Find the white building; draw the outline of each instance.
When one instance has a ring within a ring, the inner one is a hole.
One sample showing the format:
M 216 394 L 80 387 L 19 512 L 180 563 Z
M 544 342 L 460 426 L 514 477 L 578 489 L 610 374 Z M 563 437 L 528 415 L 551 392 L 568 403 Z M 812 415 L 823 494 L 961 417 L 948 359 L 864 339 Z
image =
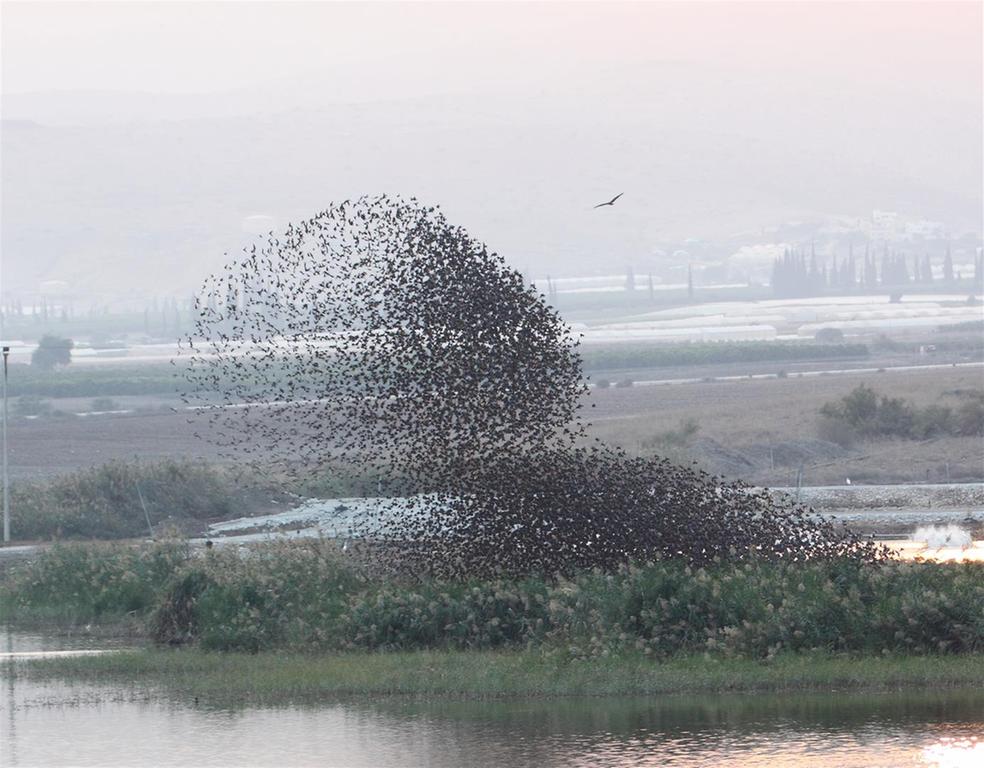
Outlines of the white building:
M 946 236 L 946 231 L 942 222 L 931 221 L 927 220 L 914 221 L 904 224 L 904 233 L 905 239 L 910 240 L 917 238 L 931 240 L 944 239 Z
M 899 216 L 896 212 L 876 210 L 872 212 L 869 234 L 872 240 L 890 242 L 899 239 L 903 232 Z

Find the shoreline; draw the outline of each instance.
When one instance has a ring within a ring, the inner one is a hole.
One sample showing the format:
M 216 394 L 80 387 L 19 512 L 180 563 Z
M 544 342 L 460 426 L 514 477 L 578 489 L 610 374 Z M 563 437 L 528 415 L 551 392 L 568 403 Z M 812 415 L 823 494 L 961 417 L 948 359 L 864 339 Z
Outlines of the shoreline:
M 444 699 L 482 699 L 640 696 L 683 694 L 831 692 L 871 693 L 930 687 L 954 689 L 984 687 L 984 654 L 923 656 L 881 655 L 780 654 L 766 661 L 687 655 L 655 660 L 637 652 L 581 659 L 571 658 L 558 651 L 471 651 L 347 652 L 322 655 L 270 651 L 254 654 L 154 648 L 105 654 L 10 661 L 0 667 L 0 678 L 13 674 L 27 679 L 120 684 L 158 692 L 165 699 L 192 699 L 215 703 L 286 704 L 340 697 L 381 697 L 404 696 Z

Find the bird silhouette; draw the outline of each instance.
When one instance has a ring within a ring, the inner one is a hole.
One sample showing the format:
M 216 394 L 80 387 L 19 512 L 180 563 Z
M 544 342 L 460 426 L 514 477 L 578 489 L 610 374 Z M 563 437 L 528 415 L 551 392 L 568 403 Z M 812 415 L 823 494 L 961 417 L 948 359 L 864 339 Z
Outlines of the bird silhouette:
M 607 206 L 613 206 L 614 204 L 624 193 L 620 193 L 614 197 L 610 200 L 593 206 L 594 209 Z

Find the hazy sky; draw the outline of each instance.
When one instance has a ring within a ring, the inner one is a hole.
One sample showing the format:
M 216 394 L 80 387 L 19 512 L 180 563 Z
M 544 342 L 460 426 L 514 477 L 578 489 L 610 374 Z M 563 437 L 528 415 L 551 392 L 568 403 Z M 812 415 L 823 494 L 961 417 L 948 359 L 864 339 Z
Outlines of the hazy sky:
M 128 90 L 158 92 L 209 92 L 244 88 L 297 76 L 330 75 L 349 82 L 384 71 L 394 76 L 404 96 L 450 89 L 534 85 L 542 78 L 553 79 L 572 63 L 602 66 L 637 61 L 675 61 L 783 71 L 792 76 L 834 81 L 857 77 L 887 89 L 930 83 L 966 100 L 981 98 L 981 2 L 865 3 L 853 2 L 503 3 L 89 2 L 11 2 L 3 1 L 3 89 L 8 93 L 58 89 Z M 372 76 L 373 91 L 363 96 L 394 95 Z
M 3 129 L 2 152 L 3 277 L 10 290 L 32 290 L 44 280 L 64 281 L 80 292 L 186 291 L 242 242 L 244 220 L 260 214 L 282 224 L 322 209 L 328 201 L 381 192 L 417 196 L 435 204 L 517 265 L 538 274 L 576 274 L 654 264 L 685 241 L 704 239 L 727 253 L 771 243 L 765 232 L 786 222 L 868 218 L 874 209 L 898 211 L 903 218 L 940 220 L 957 236 L 982 230 L 982 2 L 563 3 L 5 2 L 0 3 Z M 617 207 L 591 214 L 591 204 L 625 191 Z

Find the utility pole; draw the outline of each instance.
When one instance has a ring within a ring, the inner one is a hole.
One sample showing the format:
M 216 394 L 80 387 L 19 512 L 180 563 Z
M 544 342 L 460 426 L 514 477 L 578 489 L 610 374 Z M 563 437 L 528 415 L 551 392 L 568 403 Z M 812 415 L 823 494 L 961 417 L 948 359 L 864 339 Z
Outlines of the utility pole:
M 3 542 L 6 546 L 10 541 L 9 485 L 8 471 L 7 426 L 8 409 L 7 404 L 7 377 L 9 346 L 2 346 L 3 363 L 2 386 L 2 469 L 3 491 Z

